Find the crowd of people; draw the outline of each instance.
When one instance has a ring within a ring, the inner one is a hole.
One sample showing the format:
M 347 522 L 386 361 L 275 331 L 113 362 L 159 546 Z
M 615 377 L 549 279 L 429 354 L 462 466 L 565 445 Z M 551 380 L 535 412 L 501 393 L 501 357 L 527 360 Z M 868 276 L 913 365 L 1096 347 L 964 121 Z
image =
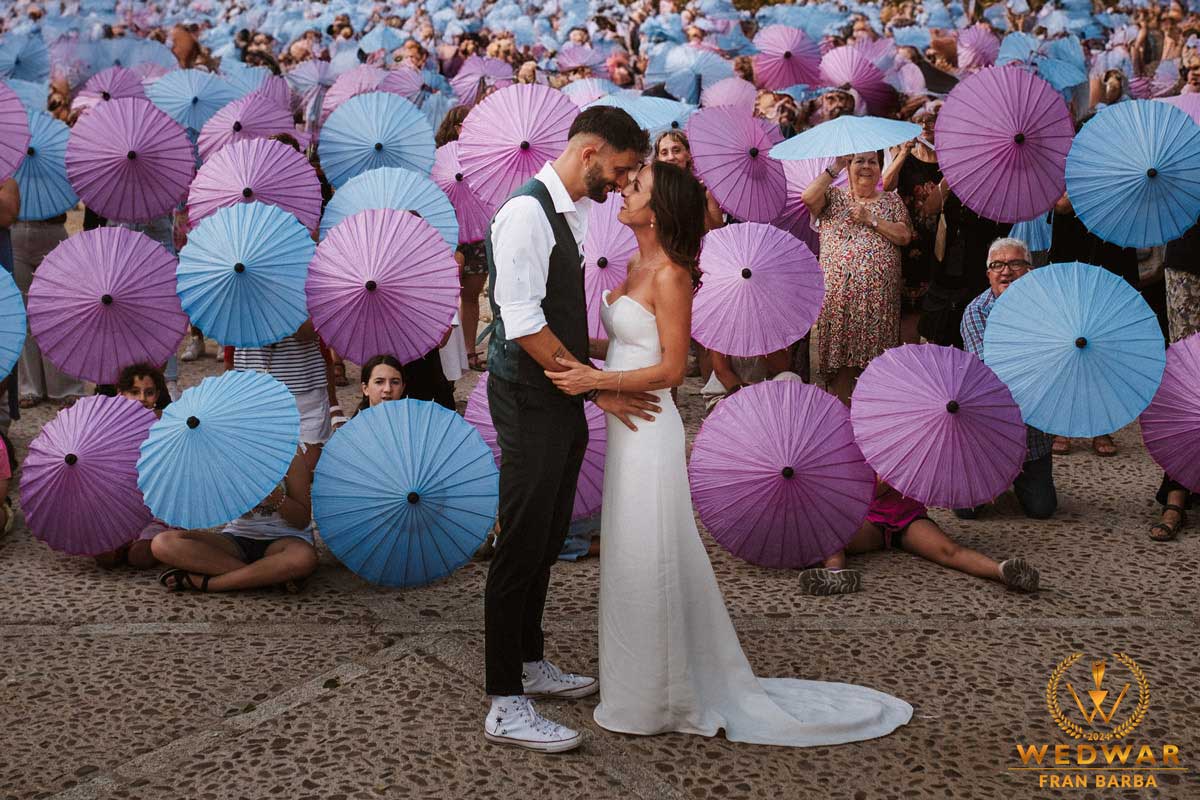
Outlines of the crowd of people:
M 813 364 L 808 336 L 779 351 L 748 357 L 723 354 L 692 343 L 688 370 L 702 379 L 708 410 L 747 384 L 774 379 L 818 382 L 849 406 L 857 378 L 874 357 L 902 343 L 925 341 L 983 354 L 983 331 L 993 304 L 1012 283 L 1046 262 L 1080 261 L 1100 266 L 1128 280 L 1161 315 L 1165 344 L 1200 332 L 1200 226 L 1165 246 L 1140 250 L 1110 244 L 1084 227 L 1066 194 L 1045 217 L 1014 225 L 980 217 L 959 199 L 939 168 L 935 130 L 945 95 L 960 79 L 995 63 L 1004 36 L 1023 31 L 1041 46 L 1068 41 L 1078 57 L 1079 78 L 1057 86 L 1079 127 L 1101 108 L 1136 98 L 1200 95 L 1200 14 L 1180 1 L 1092 8 L 1091 3 L 943 3 L 939 0 L 765 7 L 752 14 L 721 0 L 640 2 L 417 2 L 249 4 L 243 0 L 98 4 L 84 0 L 8 3 L 0 20 L 0 51 L 33 37 L 46 45 L 48 73 L 29 79 L 15 57 L 0 61 L 0 74 L 31 108 L 73 126 L 89 105 L 78 101 L 87 79 L 111 65 L 136 69 L 148 85 L 174 68 L 208 72 L 261 87 L 273 75 L 286 78 L 294 130 L 270 136 L 306 154 L 322 183 L 325 203 L 336 193 L 321 169 L 319 134 L 340 75 L 364 65 L 420 73 L 418 103 L 442 148 L 457 140 L 473 107 L 506 85 L 538 83 L 562 90 L 582 105 L 623 93 L 696 103 L 701 97 L 674 97 L 656 73 L 656 60 L 673 47 L 709 54 L 749 89 L 746 114 L 765 121 L 785 139 L 838 118 L 868 114 L 912 121 L 923 134 L 888 150 L 848 154 L 832 160 L 789 194 L 807 213 L 790 229 L 818 254 L 826 296 L 814 330 Z M 335 391 L 347 381 L 343 357 L 323 343 L 311 320 L 274 345 L 218 350 L 230 369 L 268 371 L 292 391 L 301 415 L 301 446 L 279 486 L 221 532 L 176 530 L 156 521 L 126 548 L 96 557 L 102 566 L 167 567 L 160 580 L 167 588 L 223 591 L 296 582 L 317 568 L 309 487 L 322 445 L 345 420 Z M 481 293 L 506 291 L 488 283 L 489 255 L 482 238 L 457 246 L 462 291 L 457 315 L 436 349 L 408 364 L 383 353 L 361 365 L 361 409 L 399 398 L 428 399 L 454 409 L 453 384 L 468 370 L 488 369 L 478 345 Z M 806 592 L 828 594 L 859 589 L 862 576 L 845 566 L 845 553 L 899 546 L 939 563 L 1025 591 L 1037 589 L 1037 571 L 1020 557 L 1000 562 L 958 546 L 913 502 L 881 482 L 864 527 L 845 550 L 803 572 Z M 848 45 L 865 54 L 885 81 L 878 88 L 815 79 L 812 85 L 767 86 L 756 71 L 754 36 L 773 23 L 802 27 L 823 54 Z M 39 219 L 23 215 L 18 179 L 0 184 L 0 260 L 26 295 L 40 263 L 67 235 L 65 212 Z M 90 388 L 43 357 L 31 335 L 7 384 L 9 404 L 2 429 L 23 410 L 45 403 L 67 406 Z M 1029 428 L 1027 459 L 1012 489 L 1028 517 L 1045 520 L 1057 510 L 1052 458 L 1069 454 L 1073 442 Z M 181 393 L 176 357 L 161 365 L 129 364 L 115 386 L 98 389 L 130 398 L 157 412 Z M 184 206 L 147 224 L 111 223 L 88 209 L 85 228 L 124 224 L 179 252 L 191 228 Z M 1158 541 L 1174 538 L 1185 524 L 1190 491 L 1165 475 L 1157 497 L 1164 510 L 1149 534 Z M 676 125 L 656 132 L 649 157 L 699 176 L 686 132 Z M 707 231 L 740 222 L 706 189 L 703 215 Z M 182 343 L 181 361 L 206 357 L 204 333 L 192 326 Z M 0 486 L 13 475 L 12 446 L 4 440 Z M 327 70 L 315 84 L 295 78 L 311 62 Z M 1099 456 L 1118 454 L 1110 435 L 1090 441 Z M 157 43 L 148 51 L 97 46 L 134 41 Z M 974 519 L 981 508 L 954 509 L 959 519 Z M 1 510 L 7 531 L 14 519 L 10 503 Z M 138 54 L 134 64 L 110 53 Z

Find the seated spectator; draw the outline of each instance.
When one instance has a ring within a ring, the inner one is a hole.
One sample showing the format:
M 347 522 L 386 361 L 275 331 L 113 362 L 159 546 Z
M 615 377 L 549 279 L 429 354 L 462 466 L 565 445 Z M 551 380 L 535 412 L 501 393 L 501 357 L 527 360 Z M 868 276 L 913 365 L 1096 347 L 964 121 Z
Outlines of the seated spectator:
M 1022 558 L 1012 558 L 1000 562 L 955 542 L 928 516 L 924 505 L 901 494 L 895 489 L 877 478 L 875 496 L 869 507 L 867 519 L 843 550 L 825 559 L 822 566 L 806 569 L 799 574 L 801 591 L 809 595 L 824 596 L 858 591 L 862 586 L 861 571 L 846 568 L 846 555 L 900 548 L 945 567 L 978 577 L 998 581 L 1017 591 L 1026 592 L 1038 591 L 1039 573 Z
M 747 358 L 729 356 L 715 351 L 708 351 L 712 366 L 712 372 L 701 393 L 705 401 L 706 414 L 711 412 L 721 400 L 748 385 L 769 380 L 801 380 L 800 376 L 791 370 L 791 351 L 789 347 L 767 355 Z
M 159 582 L 170 591 L 220 592 L 283 585 L 294 591 L 295 583 L 314 572 L 318 563 L 311 526 L 310 472 L 303 443 L 298 449 L 283 480 L 256 506 L 218 532 L 206 530 L 166 530 L 156 536 L 151 543 L 152 554 L 169 568 L 159 576 Z
M 145 408 L 153 412 L 156 417 L 161 417 L 162 411 L 171 401 L 167 388 L 167 383 L 161 370 L 151 365 L 142 363 L 129 366 L 122 370 L 115 386 L 116 394 L 139 403 Z M 152 520 L 141 532 L 135 541 L 118 549 L 96 556 L 95 561 L 98 566 L 108 569 L 124 564 L 137 569 L 151 569 L 159 564 L 151 550 L 151 542 L 156 535 L 168 529 L 167 525 L 158 520 Z
M 990 287 L 969 303 L 964 312 L 960 329 L 965 349 L 984 360 L 984 332 L 988 317 L 998 298 L 1015 281 L 1027 274 L 1031 267 L 1031 255 L 1024 241 L 1013 238 L 1002 238 L 994 241 L 988 249 L 987 270 Z M 1013 489 L 1026 516 L 1036 519 L 1047 519 L 1057 510 L 1057 498 L 1052 471 L 1052 436 L 1027 425 L 1027 455 L 1022 471 L 1014 481 Z M 956 509 L 955 514 L 961 519 L 974 519 L 981 507 L 971 509 Z

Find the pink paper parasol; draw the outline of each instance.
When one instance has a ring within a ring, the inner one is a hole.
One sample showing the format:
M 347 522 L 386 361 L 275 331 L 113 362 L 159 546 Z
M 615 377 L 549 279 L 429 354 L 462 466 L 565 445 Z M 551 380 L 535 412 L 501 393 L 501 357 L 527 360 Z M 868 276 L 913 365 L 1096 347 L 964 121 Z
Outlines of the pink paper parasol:
M 1200 460 L 1196 457 L 1200 449 L 1200 333 L 1196 333 L 1172 344 L 1167 350 L 1165 368 L 1161 383 L 1152 401 L 1140 417 L 1142 436 L 1147 449 L 1154 460 L 1171 478 L 1195 492 L 1200 492 Z
M 152 519 L 137 485 L 139 449 L 156 420 L 155 414 L 137 402 L 123 397 L 87 396 L 62 411 L 44 427 L 31 444 L 22 468 L 21 505 L 31 532 L 55 550 L 76 555 L 93 556 L 108 552 L 133 541 Z
M 322 210 L 321 186 L 315 170 L 304 155 L 283 142 L 265 139 L 252 139 L 235 142 L 219 150 L 201 166 L 192 182 L 188 197 L 188 224 L 193 228 L 202 220 L 220 209 L 237 203 L 258 201 L 279 207 L 293 214 L 310 230 L 317 230 Z
M 590 337 L 604 339 L 608 338 L 601 321 L 600 310 L 604 293 L 613 290 L 626 279 L 628 261 L 638 252 L 638 245 L 632 230 L 617 219 L 623 203 L 622 196 L 611 193 L 605 203 L 595 205 L 590 213 L 586 238 L 584 242 L 584 282 L 589 332 Z
M 803 192 L 822 171 L 834 163 L 834 158 L 817 158 L 801 160 L 786 160 L 782 162 L 786 181 L 787 194 L 784 206 L 780 214 L 772 224 L 791 233 L 805 243 L 814 254 L 819 256 L 819 232 L 813 229 L 811 217 L 802 197 Z M 848 184 L 848 173 L 844 169 L 830 185 L 844 187 Z
M 722 209 L 741 221 L 770 222 L 778 216 L 786 198 L 786 183 L 781 163 L 767 154 L 772 146 L 783 140 L 777 126 L 752 116 L 745 110 L 728 107 L 702 109 L 691 116 L 687 124 L 687 131 L 696 170 Z
M 102 102 L 125 97 L 145 98 L 145 92 L 142 78 L 132 69 L 114 66 L 100 72 L 89 79 L 72 103 L 72 108 L 78 110 L 89 109 Z
M 593 403 L 587 402 L 584 407 L 590 437 L 579 476 L 572 517 L 573 520 L 585 519 L 599 512 L 602 504 L 604 467 L 606 448 L 606 426 L 605 413 Z M 478 430 L 485 442 L 492 450 L 497 466 L 500 465 L 501 454 L 488 403 L 487 392 L 488 375 L 484 373 L 480 377 L 468 400 L 464 419 Z
M 1000 42 L 995 35 L 990 32 L 986 26 L 977 25 L 959 32 L 957 43 L 957 59 L 960 72 L 966 74 L 994 65 L 999 54 Z
M 386 75 L 386 71 L 380 67 L 367 64 L 362 64 L 338 75 L 326 92 L 322 103 L 320 119 L 323 123 L 333 111 L 342 103 L 357 95 L 377 90 L 378 85 Z
M 306 290 L 308 305 L 315 327 L 328 345 L 358 364 L 377 354 L 392 354 L 404 364 L 420 358 L 436 348 L 450 326 L 459 301 L 459 269 L 443 236 L 426 221 L 408 212 L 388 208 L 362 211 L 336 224 L 320 244 L 309 269 Z
M 248 139 L 264 138 L 283 133 L 294 134 L 295 130 L 291 112 L 286 106 L 271 102 L 265 102 L 263 96 L 253 93 L 225 105 L 204 124 L 199 136 L 198 147 L 201 159 L 206 160 L 227 144 Z
M 820 66 L 821 75 L 824 82 L 833 87 L 848 85 L 860 94 L 867 105 L 869 112 L 874 115 L 884 115 L 895 102 L 895 91 L 887 83 L 883 72 L 858 48 L 849 45 L 836 48 L 823 56 Z
M 555 61 L 559 73 L 564 73 L 582 67 L 589 68 L 593 77 L 607 79 L 609 74 L 606 64 L 607 57 L 604 53 L 589 46 L 567 44 L 556 54 Z
M 490 215 L 477 195 L 466 182 L 458 156 L 458 141 L 452 141 L 437 149 L 431 177 L 447 196 L 454 208 L 459 227 L 458 239 L 460 243 L 469 243 L 481 241 L 486 237 L 490 228 Z
M 974 355 L 959 349 L 929 344 L 911 344 L 888 350 L 869 364 L 854 389 L 851 416 L 857 442 L 865 458 L 880 477 L 904 495 L 926 504 L 954 508 L 968 508 L 987 503 L 1008 489 L 1021 470 L 1027 452 L 1026 431 L 1019 409 L 1006 385 Z
M 459 140 L 459 159 L 465 179 L 491 212 L 506 201 L 512 191 L 534 176 L 546 162 L 555 159 L 565 149 L 571 124 L 579 113 L 578 107 L 564 94 L 548 87 L 535 84 L 521 84 L 501 89 L 488 97 L 467 115 Z
M 823 276 L 816 259 L 808 247 L 791 234 L 769 224 L 743 223 L 714 230 L 705 236 L 700 263 L 702 282 L 693 302 L 692 336 L 704 346 L 724 354 L 745 357 L 765 355 L 789 346 L 806 335 L 819 314 L 824 296 Z
M 701 102 L 704 107 L 731 106 L 748 113 L 753 113 L 757 100 L 758 90 L 753 84 L 739 77 L 729 77 L 721 80 L 705 88 L 701 94 Z
M 118 227 L 106 227 L 80 232 L 61 242 L 41 262 L 28 292 L 29 326 L 46 358 L 68 375 L 97 383 L 114 384 L 122 368 L 137 363 L 163 364 L 176 349 L 188 324 L 176 292 L 176 260 L 163 246 L 141 233 Z
M 454 92 L 461 104 L 474 105 L 478 100 L 480 85 L 503 88 L 513 85 L 514 81 L 513 66 L 504 61 L 494 58 L 472 55 L 465 60 L 451 83 Z
M 194 151 L 184 129 L 149 101 L 137 98 L 121 98 L 102 103 L 80 117 L 71 131 L 66 154 L 67 175 L 73 188 L 86 205 L 100 215 L 114 222 L 148 222 L 172 212 L 186 192 L 194 172 Z
M 1044 79 L 1016 67 L 991 67 L 967 77 L 951 91 L 937 119 L 935 132 L 939 165 L 951 188 L 968 208 L 985 218 L 1001 222 L 1021 222 L 1047 212 L 1064 193 L 1066 160 L 1075 133 L 1070 113 L 1060 95 Z
M 754 57 L 754 74 L 757 81 L 763 88 L 774 90 L 783 89 L 799 84 L 815 85 L 820 82 L 821 51 L 818 45 L 801 30 L 783 25 L 768 25 L 754 36 L 754 44 L 759 52 Z
M 30 132 L 27 112 L 16 93 L 0 80 L 0 181 L 6 180 L 14 174 L 24 159 L 30 140 Z
M 689 472 L 693 501 L 700 518 L 714 539 L 733 555 L 760 566 L 795 569 L 812 565 L 843 548 L 862 524 L 875 488 L 875 477 L 855 444 L 848 409 L 833 396 L 814 386 L 794 381 L 769 381 L 747 387 L 721 401 L 702 426 L 692 449 Z

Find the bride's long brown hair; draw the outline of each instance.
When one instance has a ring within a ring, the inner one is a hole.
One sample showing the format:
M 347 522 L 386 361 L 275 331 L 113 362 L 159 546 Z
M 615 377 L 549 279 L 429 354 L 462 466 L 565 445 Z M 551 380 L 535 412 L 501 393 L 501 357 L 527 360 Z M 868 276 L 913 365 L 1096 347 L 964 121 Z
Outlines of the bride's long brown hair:
M 702 240 L 705 233 L 706 196 L 704 188 L 691 172 L 669 163 L 654 160 L 652 164 L 653 185 L 649 205 L 655 216 L 660 245 L 669 258 L 688 269 L 692 277 L 693 287 L 698 288 L 701 280 L 699 261 Z

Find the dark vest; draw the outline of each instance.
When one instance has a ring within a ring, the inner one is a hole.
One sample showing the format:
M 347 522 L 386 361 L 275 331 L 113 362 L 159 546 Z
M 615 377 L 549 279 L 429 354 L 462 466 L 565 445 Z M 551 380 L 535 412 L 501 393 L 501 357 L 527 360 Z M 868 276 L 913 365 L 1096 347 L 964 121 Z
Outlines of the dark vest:
M 535 177 L 513 192 L 512 197 L 531 196 L 539 202 L 553 230 L 555 243 L 550 255 L 546 294 L 541 305 L 548 326 L 575 358 L 588 364 L 589 344 L 582 258 L 565 216 L 556 211 L 548 189 Z M 543 367 L 527 354 L 518 343 L 507 338 L 501 313 L 494 297 L 496 270 L 490 228 L 485 244 L 489 276 L 488 298 L 494 319 L 487 358 L 489 373 L 503 379 L 557 393 L 557 389 L 544 374 Z

